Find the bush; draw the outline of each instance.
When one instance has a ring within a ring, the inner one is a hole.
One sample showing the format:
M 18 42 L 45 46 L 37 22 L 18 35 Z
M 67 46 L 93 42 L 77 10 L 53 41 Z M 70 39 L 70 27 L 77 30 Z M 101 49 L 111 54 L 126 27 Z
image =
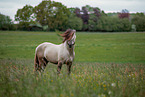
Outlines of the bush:
M 114 17 L 104 16 L 103 18 L 102 16 L 98 22 L 97 26 L 97 30 L 102 31 L 116 32 L 129 31 L 131 30 L 131 25 L 130 21 L 126 18 L 122 19 L 117 18 L 119 17 Z
M 132 20 L 132 24 L 135 24 L 136 26 L 136 30 L 139 31 L 145 31 L 145 16 L 144 15 L 142 16 L 137 15 L 135 16 L 134 16 Z
M 0 30 L 13 30 L 13 23 L 9 16 L 6 16 L 2 14 L 0 14 Z
M 68 28 L 78 30 L 82 30 L 83 23 L 82 19 L 77 17 L 77 16 L 72 15 L 69 17 L 68 24 Z

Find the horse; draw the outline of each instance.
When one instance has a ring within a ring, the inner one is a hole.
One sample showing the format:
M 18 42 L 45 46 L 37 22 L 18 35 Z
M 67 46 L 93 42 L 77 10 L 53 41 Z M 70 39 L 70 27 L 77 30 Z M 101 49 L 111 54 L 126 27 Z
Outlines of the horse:
M 57 64 L 57 73 L 60 74 L 61 68 L 63 64 L 66 64 L 67 66 L 68 75 L 70 74 L 72 63 L 74 60 L 75 54 L 74 49 L 75 45 L 76 33 L 75 35 L 76 31 L 77 30 L 68 29 L 62 34 L 59 35 L 63 37 L 63 42 L 61 44 L 57 45 L 49 42 L 45 42 L 37 46 L 35 51 L 34 66 L 34 70 L 36 71 L 38 70 L 40 72 L 45 71 L 43 70 L 47 67 L 46 66 L 49 62 L 52 63 Z

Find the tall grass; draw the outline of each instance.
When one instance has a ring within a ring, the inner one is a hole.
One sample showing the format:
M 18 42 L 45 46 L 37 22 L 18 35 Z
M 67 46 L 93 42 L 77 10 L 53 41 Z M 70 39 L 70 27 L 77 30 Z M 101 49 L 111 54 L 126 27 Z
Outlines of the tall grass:
M 56 66 L 50 63 L 42 74 L 34 72 L 33 69 L 33 64 L 31 64 L 25 61 L 22 60 L 17 63 L 6 62 L 0 65 L 0 96 L 3 97 L 57 97 L 84 97 L 82 96 L 89 97 L 91 96 L 98 97 L 143 97 L 145 92 L 145 85 L 144 87 L 145 81 L 145 75 L 144 70 L 145 72 L 145 66 L 142 64 L 125 64 L 99 63 L 75 63 L 72 67 L 72 72 L 70 76 L 67 75 L 66 66 L 64 65 L 63 67 L 60 75 L 57 75 L 56 70 Z M 18 64 L 22 62 L 24 64 Z

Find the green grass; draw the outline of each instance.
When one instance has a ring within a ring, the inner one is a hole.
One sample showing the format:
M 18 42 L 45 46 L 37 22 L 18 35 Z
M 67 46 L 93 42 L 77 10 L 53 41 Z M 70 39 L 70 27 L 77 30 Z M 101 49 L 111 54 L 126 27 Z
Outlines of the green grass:
M 104 62 L 109 63 L 107 62 L 124 63 L 145 63 L 145 37 L 145 33 L 96 33 L 77 33 L 76 47 L 75 48 L 76 56 L 75 61 L 78 62 Z M 56 33 L 38 32 L 2 32 L 1 30 L 0 35 L 0 58 L 3 59 L 3 58 L 8 59 L 33 59 L 34 55 L 35 49 L 40 43 L 48 41 L 56 44 L 60 44 L 62 42 L 62 38 L 57 35 Z
M 76 54 L 75 61 L 72 67 L 72 72 L 70 76 L 67 75 L 66 67 L 65 64 L 62 68 L 61 74 L 58 76 L 56 73 L 57 66 L 50 63 L 42 74 L 38 74 L 33 71 L 34 67 L 33 62 L 35 49 L 40 43 L 48 41 L 56 44 L 60 44 L 62 42 L 62 38 L 55 33 L 51 32 L 52 33 L 44 32 L 16 32 L 0 31 L 0 97 L 41 97 L 39 96 L 46 97 L 84 97 L 82 96 L 89 97 L 144 97 L 145 93 L 145 47 L 145 33 L 81 33 L 83 32 L 77 33 L 76 45 L 75 50 Z

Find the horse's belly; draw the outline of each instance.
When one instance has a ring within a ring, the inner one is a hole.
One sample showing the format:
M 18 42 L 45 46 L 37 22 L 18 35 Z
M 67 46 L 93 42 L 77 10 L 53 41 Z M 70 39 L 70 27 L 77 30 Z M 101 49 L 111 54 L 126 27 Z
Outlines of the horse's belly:
M 44 54 L 44 56 L 49 62 L 56 63 L 58 62 L 58 54 L 57 49 L 56 49 L 52 48 L 54 49 L 49 50 L 51 49 L 46 50 Z

